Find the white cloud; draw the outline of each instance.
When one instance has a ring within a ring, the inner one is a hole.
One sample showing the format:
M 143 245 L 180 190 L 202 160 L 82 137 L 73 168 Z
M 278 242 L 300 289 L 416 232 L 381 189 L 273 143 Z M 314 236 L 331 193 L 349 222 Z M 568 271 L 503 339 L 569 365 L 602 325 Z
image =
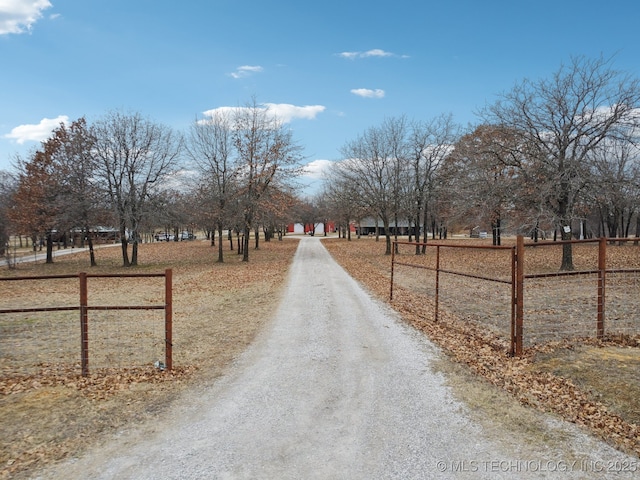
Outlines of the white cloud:
M 53 119 L 43 118 L 39 124 L 21 125 L 13 128 L 9 134 L 4 135 L 5 138 L 13 139 L 19 144 L 23 144 L 28 141 L 44 141 L 49 138 L 53 130 L 59 127 L 61 123 L 68 124 L 69 122 L 69 117 L 64 114 Z
M 393 54 L 380 49 L 373 49 L 363 53 L 361 56 L 364 57 L 384 57 L 393 56 Z
M 359 57 L 360 56 L 360 52 L 341 52 L 343 53 L 339 53 L 338 55 L 344 58 L 350 59 L 354 59 Z
M 226 117 L 231 115 L 235 112 L 239 110 L 244 107 L 232 107 L 224 106 L 202 112 L 204 116 L 212 118 L 219 114 L 221 117 Z M 200 122 L 206 122 L 206 120 L 200 120 Z
M 309 178 L 316 179 L 323 179 L 325 171 L 334 163 L 329 160 L 318 159 L 312 161 L 304 166 L 303 173 L 304 176 Z
M 230 73 L 230 76 L 237 79 L 246 77 L 256 73 L 259 73 L 263 71 L 263 67 L 259 66 L 244 65 L 237 68 L 235 72 Z
M 352 89 L 350 93 L 366 98 L 383 98 L 385 95 L 385 91 L 381 89 L 374 89 L 376 90 L 370 89 L 361 88 L 359 89 Z
M 377 57 L 396 57 L 397 55 L 390 52 L 385 51 L 381 49 L 373 49 L 363 52 L 357 52 L 359 51 L 351 52 L 342 52 L 338 54 L 341 57 L 351 60 L 358 58 Z M 406 56 L 402 54 L 401 58 L 406 58 Z
M 290 104 L 286 104 L 264 103 L 262 108 L 266 108 L 270 114 L 274 115 L 281 123 L 288 123 L 295 119 L 314 119 L 317 115 L 325 110 L 325 107 L 321 105 L 298 106 Z M 219 113 L 233 114 L 235 112 L 249 107 L 232 107 L 224 106 L 202 112 L 205 116 L 212 117 Z
M 317 115 L 325 110 L 325 107 L 321 105 L 317 105 L 297 106 L 289 104 L 283 104 L 265 103 L 264 105 L 268 108 L 270 112 L 274 114 L 278 119 L 284 123 L 288 123 L 294 119 L 314 119 Z
M 0 35 L 11 34 L 19 34 L 31 30 L 32 25 L 42 17 L 42 11 L 53 6 L 49 0 L 0 0 Z

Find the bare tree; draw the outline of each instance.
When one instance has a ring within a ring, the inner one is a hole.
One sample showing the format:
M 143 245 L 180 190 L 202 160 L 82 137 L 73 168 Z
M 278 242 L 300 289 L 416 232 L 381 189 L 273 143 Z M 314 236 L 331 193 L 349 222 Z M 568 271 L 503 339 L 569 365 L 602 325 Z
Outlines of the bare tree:
M 308 226 L 308 234 L 315 237 L 316 231 L 320 224 L 325 222 L 326 215 L 320 206 L 317 197 L 313 198 L 309 197 L 299 201 L 295 208 L 295 219 L 305 227 L 305 233 Z
M 355 184 L 349 180 L 348 172 L 343 172 L 342 169 L 349 165 L 340 162 L 334 162 L 325 174 L 324 182 L 325 186 L 323 195 L 327 200 L 329 209 L 333 218 L 337 220 L 340 226 L 343 230 L 343 236 L 351 241 L 351 222 L 359 223 L 362 219 L 371 214 L 367 209 L 364 198 Z
M 379 127 L 371 127 L 357 138 L 345 144 L 341 149 L 344 159 L 336 173 L 340 175 L 341 182 L 352 185 L 358 192 L 361 203 L 382 222 L 385 235 L 386 245 L 385 254 L 391 254 L 391 221 L 400 217 L 398 198 L 403 169 L 406 164 L 405 150 L 401 144 L 402 134 L 404 127 L 404 119 L 388 119 Z M 398 225 L 396 220 L 396 231 Z
M 606 141 L 594 152 L 593 163 L 593 175 L 597 180 L 589 186 L 589 196 L 593 206 L 599 211 L 601 230 L 606 236 L 614 237 L 618 236 L 625 237 L 629 235 L 633 216 L 637 214 L 640 198 L 640 151 L 637 145 L 630 142 Z
M 125 114 L 113 111 L 93 124 L 92 133 L 95 139 L 94 152 L 100 166 L 99 171 L 118 221 L 121 238 L 123 266 L 137 266 L 138 243 L 140 238 L 140 230 L 144 220 L 150 213 L 151 197 L 167 186 L 162 183 L 167 181 L 177 166 L 182 145 L 182 139 L 169 128 L 143 118 L 139 113 Z M 133 245 L 130 260 L 128 253 L 128 243 Z
M 400 232 L 400 225 L 402 220 L 407 220 L 410 231 L 411 225 L 411 207 L 410 200 L 412 187 L 411 176 L 412 173 L 409 168 L 410 151 L 408 147 L 407 137 L 409 128 L 407 118 L 401 115 L 400 117 L 386 119 L 381 126 L 382 135 L 389 148 L 389 166 L 390 176 L 392 180 L 392 190 L 391 194 L 392 202 L 392 213 L 394 225 L 393 233 L 396 243 Z
M 514 162 L 508 157 L 514 153 L 514 148 L 505 150 L 503 145 L 510 145 L 519 139 L 513 131 L 487 125 L 481 125 L 472 132 L 464 136 L 456 143 L 455 148 L 446 160 L 444 171 L 448 184 L 452 205 L 454 205 L 458 216 L 474 223 L 490 225 L 493 233 L 493 245 L 501 245 L 502 220 L 508 213 L 513 214 L 513 206 L 526 196 L 523 189 L 517 187 L 518 178 L 514 167 L 508 165 Z
M 420 239 L 421 225 L 426 239 L 428 211 L 434 212 L 436 207 L 435 197 L 436 193 L 437 170 L 457 139 L 459 130 L 450 117 L 442 115 L 429 122 L 409 122 L 403 117 L 386 119 L 379 127 L 371 128 L 358 138 L 346 144 L 341 150 L 345 158 L 331 173 L 330 182 L 341 187 L 334 194 L 352 187 L 357 193 L 359 210 L 368 210 L 380 220 L 384 227 L 387 245 L 387 254 L 391 252 L 390 234 L 392 221 L 395 226 L 393 234 L 397 237 L 401 220 L 408 220 L 410 236 L 415 229 L 416 240 Z M 416 254 L 421 252 L 416 246 Z
M 284 189 L 277 185 L 273 184 L 266 193 L 261 202 L 258 214 L 264 235 L 265 241 L 269 241 L 277 234 L 278 240 L 282 240 L 287 224 L 290 223 L 294 216 L 293 212 L 295 207 L 299 201 L 291 189 Z
M 490 124 L 514 129 L 522 134 L 522 141 L 518 144 L 526 163 L 520 163 L 515 166 L 535 170 L 540 182 L 547 182 L 553 185 L 553 195 L 546 199 L 547 206 L 552 212 L 563 239 L 571 239 L 571 223 L 576 217 L 575 208 L 587 182 L 589 156 L 606 138 L 626 138 L 638 123 L 637 108 L 640 102 L 640 89 L 638 80 L 611 68 L 611 61 L 601 57 L 594 60 L 578 57 L 572 59 L 570 65 L 563 65 L 551 78 L 537 81 L 523 80 L 493 104 L 485 108 L 481 115 Z M 564 244 L 561 270 L 573 270 L 571 244 Z
M 0 257 L 8 253 L 8 247 L 10 236 L 9 213 L 11 209 L 12 201 L 17 185 L 16 177 L 7 171 L 0 170 Z
M 259 106 L 254 98 L 253 102 L 235 111 L 232 137 L 238 164 L 238 195 L 243 217 L 243 261 L 249 261 L 249 239 L 255 220 L 260 201 L 273 182 L 286 183 L 287 179 L 297 176 L 302 171 L 299 165 L 301 148 L 295 143 L 290 130 L 284 128 L 280 120 L 267 109 Z
M 186 150 L 188 157 L 192 160 L 200 175 L 201 188 L 200 192 L 206 200 L 212 207 L 212 219 L 218 235 L 218 262 L 224 262 L 223 247 L 223 228 L 229 224 L 228 211 L 230 207 L 229 204 L 237 193 L 237 181 L 239 172 L 233 157 L 232 125 L 232 118 L 227 111 L 216 111 L 211 117 L 195 121 L 191 126 L 186 144 Z
M 429 222 L 428 213 L 434 202 L 437 190 L 436 184 L 439 180 L 437 174 L 444 160 L 451 151 L 453 145 L 459 136 L 459 127 L 454 123 L 451 115 L 441 115 L 427 122 L 413 122 L 407 140 L 410 151 L 410 162 L 413 181 L 413 187 L 411 195 L 412 201 L 412 215 L 416 230 L 416 241 L 420 240 L 420 228 L 422 225 L 423 237 L 423 242 L 427 241 Z M 416 253 L 425 252 L 426 246 L 421 249 L 416 245 Z

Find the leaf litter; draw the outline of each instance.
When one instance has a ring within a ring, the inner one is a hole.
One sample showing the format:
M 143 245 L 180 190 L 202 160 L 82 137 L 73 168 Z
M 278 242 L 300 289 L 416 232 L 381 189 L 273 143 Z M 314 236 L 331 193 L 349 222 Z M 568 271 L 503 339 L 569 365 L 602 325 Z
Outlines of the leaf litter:
M 171 372 L 150 368 L 118 369 L 84 377 L 42 365 L 35 375 L 0 376 L 0 421 L 3 426 L 3 439 L 0 445 L 0 478 L 27 478 L 39 468 L 80 453 L 90 445 L 98 444 L 109 435 L 157 417 L 183 390 L 221 375 L 228 364 L 249 344 L 276 307 L 297 242 L 286 239 L 282 242 L 262 242 L 260 250 L 252 250 L 249 264 L 231 251 L 225 251 L 225 263 L 217 264 L 217 250 L 205 242 L 168 242 L 141 245 L 139 271 L 160 271 L 166 268 L 174 268 L 174 368 Z M 557 414 L 570 421 L 583 426 L 623 451 L 640 456 L 640 426 L 617 414 L 586 385 L 578 385 L 569 374 L 562 376 L 549 367 L 549 361 L 587 345 L 599 349 L 630 349 L 636 352 L 640 346 L 638 337 L 609 338 L 602 342 L 589 339 L 553 342 L 528 348 L 522 358 L 509 357 L 507 341 L 484 328 L 449 314 L 436 323 L 424 315 L 424 297 L 413 294 L 409 288 L 396 287 L 391 305 L 409 323 L 427 335 L 455 361 L 528 407 Z M 342 239 L 323 239 L 335 259 L 373 294 L 388 302 L 390 258 L 383 254 L 384 245 L 368 239 L 349 242 Z M 20 265 L 18 275 L 74 273 L 87 270 L 88 258 L 81 254 L 57 258 L 54 265 Z M 120 265 L 119 248 L 98 250 L 98 270 L 102 273 L 125 272 Z M 623 254 L 633 257 L 614 260 L 626 264 L 638 260 L 626 249 Z M 549 268 L 557 259 L 548 259 Z

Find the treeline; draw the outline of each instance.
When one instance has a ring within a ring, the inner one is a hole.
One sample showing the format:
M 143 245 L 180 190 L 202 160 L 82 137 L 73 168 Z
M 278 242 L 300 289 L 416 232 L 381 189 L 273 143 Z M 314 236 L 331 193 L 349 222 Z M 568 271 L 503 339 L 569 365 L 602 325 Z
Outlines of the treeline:
M 427 240 L 427 233 L 450 229 L 471 231 L 478 226 L 492 230 L 494 244 L 498 244 L 503 231 L 528 235 L 535 239 L 547 235 L 566 240 L 581 236 L 640 236 L 640 158 L 638 144 L 640 129 L 640 91 L 638 79 L 612 68 L 610 60 L 578 57 L 560 68 L 551 78 L 535 81 L 525 80 L 479 111 L 480 125 L 464 130 L 448 116 L 442 115 L 430 121 L 411 121 L 403 117 L 390 118 L 345 144 L 342 150 L 344 160 L 334 165 L 329 175 L 325 193 L 335 218 L 343 224 L 369 217 L 377 218 L 386 233 L 386 252 L 391 253 L 391 227 L 406 223 L 417 239 Z M 571 245 L 565 245 L 561 269 L 573 269 Z
M 341 149 L 342 160 L 332 163 L 322 190 L 314 199 L 300 199 L 296 192 L 296 177 L 301 174 L 302 149 L 280 121 L 254 100 L 243 107 L 218 109 L 195 121 L 184 134 L 134 114 L 110 112 L 90 125 L 83 117 L 68 126 L 62 125 L 32 154 L 16 162 L 17 173 L 0 172 L 0 248 L 6 244 L 9 233 L 46 237 L 49 251 L 53 233 L 110 224 L 119 228 L 124 265 L 136 265 L 139 239 L 161 226 L 166 230 L 202 229 L 218 247 L 218 261 L 223 262 L 223 231 L 236 233 L 238 252 L 248 262 L 251 233 L 258 247 L 259 228 L 267 239 L 282 233 L 287 223 L 298 222 L 313 225 L 333 220 L 348 237 L 351 225 L 367 218 L 379 223 L 386 236 L 386 252 L 391 254 L 391 237 L 404 224 L 412 239 L 426 241 L 429 232 L 490 230 L 497 246 L 504 232 L 566 240 L 582 236 L 640 236 L 640 157 L 638 147 L 640 120 L 640 85 L 638 79 L 613 68 L 611 59 L 576 57 L 547 79 L 524 80 L 478 111 L 479 124 L 463 128 L 445 113 L 430 120 L 410 120 L 403 116 L 388 118 L 345 143 Z M 561 269 L 573 268 L 571 246 L 565 245 Z
M 301 149 L 274 115 L 254 103 L 195 121 L 186 135 L 134 113 L 110 112 L 90 125 L 83 117 L 67 125 L 61 124 L 41 146 L 26 158 L 17 158 L 15 175 L 4 171 L 0 179 L 1 244 L 5 249 L 10 234 L 30 236 L 35 244 L 43 236 L 46 240 L 48 262 L 52 262 L 52 246 L 60 232 L 82 231 L 81 239 L 88 241 L 91 266 L 96 264 L 90 232 L 99 225 L 117 226 L 122 248 L 123 266 L 133 266 L 138 264 L 138 246 L 144 235 L 150 236 L 159 225 L 167 229 L 200 228 L 212 235 L 215 229 L 219 238 L 219 261 L 223 261 L 222 228 L 235 231 L 241 244 L 238 249 L 245 261 L 249 260 L 249 237 L 259 226 L 264 228 L 268 240 L 276 230 L 282 231 L 286 209 L 295 202 L 290 181 L 298 174 Z

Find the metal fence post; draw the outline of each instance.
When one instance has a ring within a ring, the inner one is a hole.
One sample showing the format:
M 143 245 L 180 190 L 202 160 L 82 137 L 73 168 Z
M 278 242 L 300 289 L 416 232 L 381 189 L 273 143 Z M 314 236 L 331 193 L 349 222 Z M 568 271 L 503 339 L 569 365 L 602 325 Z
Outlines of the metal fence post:
M 435 322 L 439 322 L 439 284 L 440 262 L 440 245 L 436 245 L 436 267 L 435 290 Z
M 391 267 L 390 288 L 390 301 L 394 300 L 393 299 L 393 293 L 394 273 L 395 257 L 395 253 L 397 246 L 397 244 L 394 240 L 391 255 Z
M 607 242 L 605 237 L 599 238 L 598 265 L 598 282 L 597 305 L 597 338 L 602 339 L 604 335 L 605 324 L 605 299 L 606 277 L 606 246 Z
M 524 310 L 523 306 L 524 292 L 524 237 L 520 234 L 517 238 L 516 251 L 516 304 L 515 327 L 515 355 L 520 357 L 523 353 L 523 322 Z
M 82 376 L 89 376 L 89 356 L 88 333 L 88 297 L 87 274 L 84 272 L 79 273 L 80 291 L 80 317 L 81 339 L 81 366 Z
M 172 269 L 166 269 L 165 272 L 165 365 L 167 370 L 172 370 Z
M 516 314 L 517 296 L 516 298 L 517 286 L 516 281 L 517 277 L 516 273 L 517 269 L 517 246 L 511 250 L 511 321 L 510 344 L 510 356 L 515 356 L 516 320 Z

